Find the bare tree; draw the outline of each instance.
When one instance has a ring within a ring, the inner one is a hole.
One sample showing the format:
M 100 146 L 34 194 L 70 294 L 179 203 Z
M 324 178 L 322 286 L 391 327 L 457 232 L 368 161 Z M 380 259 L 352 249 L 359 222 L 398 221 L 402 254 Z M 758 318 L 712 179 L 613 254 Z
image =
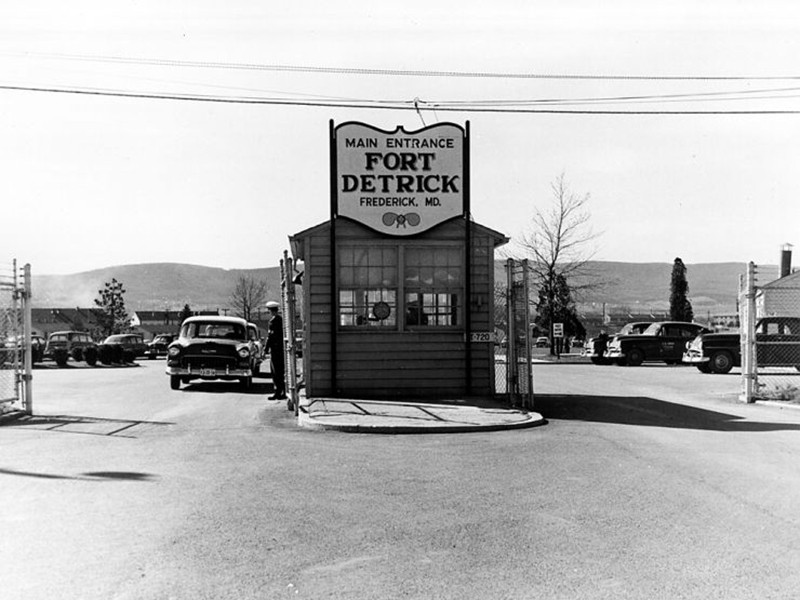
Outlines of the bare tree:
M 552 320 L 569 311 L 571 307 L 559 306 L 566 285 L 569 292 L 579 295 L 583 291 L 598 288 L 602 284 L 592 276 L 589 263 L 595 251 L 594 242 L 598 236 L 590 227 L 591 217 L 587 207 L 590 197 L 589 193 L 580 195 L 570 189 L 563 173 L 551 185 L 553 195 L 552 202 L 547 209 L 536 208 L 530 229 L 522 235 L 518 245 L 530 259 L 531 278 L 539 288 L 539 314 L 549 316 L 550 322 L 548 328 L 552 333 Z
M 253 313 L 265 302 L 267 294 L 267 285 L 265 281 L 259 281 L 248 275 L 240 275 L 237 280 L 233 291 L 231 295 L 231 301 L 233 306 L 233 310 L 236 315 L 248 321 L 252 320 Z

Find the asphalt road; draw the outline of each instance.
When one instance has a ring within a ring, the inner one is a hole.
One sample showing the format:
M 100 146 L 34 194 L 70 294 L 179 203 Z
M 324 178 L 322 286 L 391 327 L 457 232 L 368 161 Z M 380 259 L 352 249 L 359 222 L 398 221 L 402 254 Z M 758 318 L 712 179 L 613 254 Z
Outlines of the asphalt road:
M 520 431 L 439 435 L 365 435 L 299 430 L 285 404 L 266 400 L 269 384 L 259 382 L 250 394 L 233 385 L 211 383 L 170 391 L 162 361 L 142 361 L 137 368 L 37 369 L 34 373 L 35 419 L 0 426 L 0 599 L 422 598 L 636 598 L 796 598 L 800 589 L 800 409 L 737 403 L 739 377 L 703 375 L 691 368 L 658 366 L 630 368 L 564 365 L 535 365 L 536 410 L 548 417 L 548 425 Z

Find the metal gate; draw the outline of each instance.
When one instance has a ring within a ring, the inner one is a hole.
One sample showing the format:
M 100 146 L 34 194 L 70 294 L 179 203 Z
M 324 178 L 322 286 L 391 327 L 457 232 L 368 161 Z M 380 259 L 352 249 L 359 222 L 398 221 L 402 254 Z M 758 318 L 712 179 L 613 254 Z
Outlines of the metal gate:
M 529 269 L 527 260 L 508 259 L 505 265 L 507 280 L 505 289 L 500 292 L 497 299 L 500 304 L 504 304 L 504 313 L 500 313 L 505 326 L 505 339 L 495 357 L 495 396 L 506 399 L 513 406 L 519 406 L 525 409 L 533 409 L 533 388 L 531 340 L 530 333 Z
M 756 286 L 756 266 L 751 262 L 745 275 L 740 281 L 739 302 L 740 317 L 742 388 L 741 399 L 746 402 L 758 400 L 773 400 L 800 403 L 800 287 L 791 284 Z
M 0 414 L 21 411 L 32 414 L 32 401 L 31 378 L 32 366 L 31 337 L 30 282 L 30 264 L 19 270 L 15 260 L 10 268 L 0 270 L 0 345 Z
M 288 393 L 287 408 L 294 411 L 295 416 L 299 415 L 298 357 L 296 333 L 296 319 L 297 315 L 296 304 L 295 278 L 293 258 L 289 256 L 287 251 L 284 251 L 284 258 L 280 261 L 281 277 L 281 302 L 282 306 L 286 363 L 285 375 L 287 380 L 286 388 Z

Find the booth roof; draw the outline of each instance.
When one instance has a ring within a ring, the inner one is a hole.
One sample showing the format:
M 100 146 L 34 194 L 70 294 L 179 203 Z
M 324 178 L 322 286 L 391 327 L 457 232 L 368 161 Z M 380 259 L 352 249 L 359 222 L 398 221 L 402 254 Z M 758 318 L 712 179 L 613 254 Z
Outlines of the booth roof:
M 328 230 L 330 226 L 330 219 L 297 233 L 289 237 L 291 247 L 293 256 L 296 260 L 304 260 L 303 251 L 303 244 L 300 242 L 309 236 L 322 233 Z M 473 221 L 470 223 L 474 233 L 479 233 L 495 239 L 495 247 L 503 245 L 509 242 L 510 238 L 497 231 Z M 449 221 L 436 226 L 441 227 L 453 221 Z

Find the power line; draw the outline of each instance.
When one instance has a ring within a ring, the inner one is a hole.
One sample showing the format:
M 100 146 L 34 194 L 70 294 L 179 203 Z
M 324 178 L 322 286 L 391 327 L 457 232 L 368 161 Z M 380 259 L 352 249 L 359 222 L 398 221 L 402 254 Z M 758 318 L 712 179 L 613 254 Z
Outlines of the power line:
M 198 94 L 174 94 L 79 88 L 43 86 L 0 85 L 0 90 L 126 98 L 234 104 L 299 106 L 341 108 L 407 110 L 417 111 L 420 107 L 419 101 L 375 101 L 371 100 L 355 101 L 315 100 L 200 95 Z M 800 110 L 785 109 L 769 110 L 765 109 L 747 110 L 669 110 L 662 109 L 640 110 L 585 109 L 564 109 L 558 108 L 466 105 L 455 106 L 435 103 L 425 103 L 422 108 L 446 112 L 481 113 L 532 114 L 639 115 L 777 115 L 800 114 Z
M 800 75 L 754 76 L 749 75 L 737 76 L 703 75 L 698 76 L 684 75 L 622 75 L 618 74 L 598 75 L 559 73 L 526 73 L 444 70 L 408 70 L 376 68 L 331 67 L 211 61 L 193 61 L 155 58 L 49 53 L 25 53 L 20 55 L 30 58 L 37 58 L 161 66 L 220 69 L 287 72 L 299 72 L 342 75 L 368 75 L 414 77 L 521 79 L 583 80 L 658 81 L 763 81 L 800 80 Z M 19 52 L 11 55 L 20 56 Z

